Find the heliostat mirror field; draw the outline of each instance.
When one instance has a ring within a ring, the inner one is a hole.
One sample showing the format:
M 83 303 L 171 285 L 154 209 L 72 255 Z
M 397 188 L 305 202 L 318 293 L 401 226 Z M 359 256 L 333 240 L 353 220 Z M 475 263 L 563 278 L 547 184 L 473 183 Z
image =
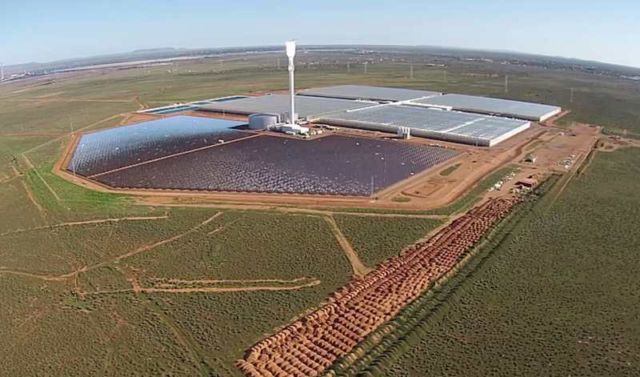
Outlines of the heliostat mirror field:
M 389 140 L 341 135 L 331 135 L 307 140 L 239 130 L 232 127 L 242 123 L 182 116 L 100 131 L 82 136 L 66 169 L 108 186 L 121 189 L 187 190 L 221 192 L 274 193 L 361 196 L 368 196 L 422 172 L 457 155 L 454 150 L 398 140 Z

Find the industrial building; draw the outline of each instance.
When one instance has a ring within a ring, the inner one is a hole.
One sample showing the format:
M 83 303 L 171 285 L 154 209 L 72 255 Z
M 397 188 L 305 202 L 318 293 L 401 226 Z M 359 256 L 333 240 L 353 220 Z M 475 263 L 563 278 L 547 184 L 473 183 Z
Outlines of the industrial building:
M 410 101 L 413 105 L 432 107 L 440 107 L 449 110 L 454 110 L 515 118 L 541 122 L 560 113 L 561 107 L 534 103 L 493 98 L 456 94 L 446 94 L 441 96 L 436 96 L 420 99 L 415 99 Z
M 529 128 L 531 121 L 543 121 L 561 112 L 559 107 L 534 103 L 456 94 L 444 94 L 436 91 L 356 85 L 341 85 L 306 89 L 296 93 L 294 82 L 296 42 L 292 40 L 285 42 L 285 50 L 288 60 L 289 95 L 278 94 L 250 97 L 229 97 L 222 100 L 197 101 L 178 107 L 191 110 L 248 116 L 248 129 L 277 131 L 293 135 L 309 136 L 310 131 L 309 124 L 318 123 L 393 133 L 404 139 L 416 136 L 479 146 L 493 146 Z M 154 109 L 159 114 L 176 111 L 176 107 Z
M 435 91 L 355 85 L 343 85 L 303 90 L 296 94 L 294 83 L 295 41 L 287 41 L 286 52 L 289 62 L 289 93 L 258 96 L 234 96 L 201 100 L 139 111 L 154 120 L 82 134 L 74 140 L 74 149 L 64 164 L 68 172 L 107 187 L 121 189 L 206 191 L 232 193 L 282 193 L 368 197 L 397 183 L 433 168 L 458 155 L 457 148 L 391 140 L 340 131 L 337 126 L 390 133 L 403 140 L 415 136 L 463 144 L 491 147 L 529 128 L 532 120 L 543 120 L 560 112 L 558 107 L 524 102 L 440 93 Z M 218 119 L 221 114 L 241 115 L 241 121 Z M 334 131 L 323 135 L 321 127 Z M 210 117 L 192 113 L 209 112 Z M 288 135 L 276 135 L 273 131 Z
M 560 112 L 560 107 L 525 102 L 451 94 L 442 95 L 436 92 L 355 85 L 346 85 L 304 90 L 301 94 L 295 96 L 297 118 L 306 122 L 387 132 L 397 134 L 409 135 L 478 146 L 493 146 L 529 128 L 531 120 L 543 120 Z M 278 129 L 276 123 L 286 121 L 290 103 L 290 96 L 275 94 L 255 97 L 235 98 L 220 102 L 212 102 L 197 106 L 198 110 L 245 115 L 249 115 L 252 129 Z
M 299 95 L 330 98 L 384 102 L 391 102 L 404 101 L 416 99 L 423 99 L 441 95 L 441 93 L 432 91 L 397 88 L 368 86 L 364 85 L 339 85 L 326 87 L 305 89 L 298 92 Z
M 273 94 L 262 96 L 248 97 L 220 102 L 213 102 L 209 104 L 198 106 L 198 110 L 215 112 L 220 113 L 229 113 L 243 115 L 249 115 L 257 113 L 283 115 L 289 113 L 290 99 L 288 95 Z M 350 100 L 302 96 L 296 96 L 295 100 L 297 117 L 303 120 L 313 120 L 325 114 L 367 107 L 371 106 L 374 104 Z
M 461 112 L 394 104 L 388 104 L 353 110 L 349 110 L 320 117 L 317 121 L 333 125 L 387 132 L 397 134 L 402 127 L 409 128 L 410 135 L 479 146 L 493 146 L 525 130 L 531 126 L 529 121 L 497 117 Z

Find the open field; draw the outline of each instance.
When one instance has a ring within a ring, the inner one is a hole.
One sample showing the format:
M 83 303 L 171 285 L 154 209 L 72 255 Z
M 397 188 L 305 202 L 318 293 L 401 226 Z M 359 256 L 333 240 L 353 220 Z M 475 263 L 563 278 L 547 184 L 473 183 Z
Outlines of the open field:
M 442 223 L 436 219 L 375 217 L 347 215 L 334 215 L 338 224 L 347 238 L 367 265 L 374 266 L 391 257 L 396 255 L 407 246 L 422 238 Z
M 302 87 L 347 83 L 397 86 L 490 95 L 560 104 L 573 110 L 560 124 L 562 131 L 553 127 L 535 129 L 504 147 L 504 162 L 477 150 L 432 172 L 439 180 L 454 180 L 478 170 L 474 159 L 492 167 L 468 182 L 456 202 L 430 202 L 432 210 L 416 209 L 421 202 L 394 187 L 383 195 L 389 207 L 371 208 L 302 202 L 248 203 L 238 196 L 227 201 L 195 197 L 143 197 L 88 189 L 57 175 L 54 171 L 74 133 L 122 125 L 135 118 L 128 113 L 140 108 L 241 93 L 257 93 L 286 88 L 286 69 L 276 70 L 274 56 L 187 61 L 161 67 L 54 75 L 0 85 L 0 318 L 1 375 L 110 375 L 241 376 L 235 364 L 251 346 L 325 303 L 326 298 L 360 271 L 372 268 L 478 203 L 489 187 L 513 169 L 524 175 L 534 173 L 535 168 L 514 160 L 534 150 L 547 171 L 561 159 L 590 143 L 598 131 L 588 128 L 581 136 L 559 136 L 573 121 L 603 125 L 607 132 L 640 134 L 638 88 L 626 81 L 570 72 L 453 61 L 446 68 L 414 63 L 414 78 L 409 78 L 407 64 L 387 61 L 370 65 L 364 75 L 359 54 L 352 57 L 349 73 L 342 56 L 320 64 L 306 64 L 317 58 L 312 54 L 302 58 L 296 81 Z M 585 171 L 577 172 L 573 166 L 548 195 L 548 209 L 533 211 L 458 288 L 441 310 L 424 324 L 427 336 L 388 364 L 394 375 L 423 375 L 425 370 L 454 375 L 488 374 L 500 368 L 513 376 L 521 367 L 535 374 L 637 374 L 638 336 L 633 320 L 639 303 L 634 279 L 636 240 L 638 151 L 608 144 L 616 152 L 597 154 Z M 503 93 L 503 73 L 509 73 L 509 93 Z M 328 218 L 334 218 L 344 239 L 338 237 Z M 575 87 L 573 104 L 569 101 L 569 87 Z M 529 321 L 535 336 L 524 330 Z M 546 134 L 528 143 L 542 129 Z M 424 196 L 429 188 L 416 187 Z
M 426 372 L 438 375 L 581 375 L 598 376 L 605 375 L 632 376 L 640 373 L 640 336 L 637 325 L 637 308 L 640 303 L 639 286 L 634 272 L 639 268 L 638 257 L 637 209 L 640 205 L 637 193 L 640 157 L 637 148 L 609 153 L 599 153 L 586 172 L 573 180 L 558 199 L 552 203 L 552 195 L 535 207 L 496 243 L 489 243 L 483 253 L 490 253 L 489 257 L 462 274 L 464 279 L 454 279 L 435 292 L 426 316 L 418 322 L 415 330 L 383 356 L 369 369 L 372 373 L 376 370 L 387 376 L 424 376 Z

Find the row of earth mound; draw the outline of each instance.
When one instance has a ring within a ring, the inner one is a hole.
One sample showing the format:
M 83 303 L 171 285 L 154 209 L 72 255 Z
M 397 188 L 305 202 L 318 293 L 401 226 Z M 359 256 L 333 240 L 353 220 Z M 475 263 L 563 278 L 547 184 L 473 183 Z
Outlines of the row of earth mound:
M 338 360 L 351 352 L 356 346 L 381 325 L 394 317 L 407 305 L 423 293 L 434 283 L 454 268 L 467 253 L 493 225 L 506 216 L 519 198 L 499 198 L 490 200 L 457 219 L 426 241 L 417 243 L 398 256 L 388 259 L 362 278 L 354 280 L 333 294 L 325 305 L 256 344 L 248 350 L 244 359 L 236 364 L 247 377 L 279 377 L 290 376 L 299 377 L 318 376 Z

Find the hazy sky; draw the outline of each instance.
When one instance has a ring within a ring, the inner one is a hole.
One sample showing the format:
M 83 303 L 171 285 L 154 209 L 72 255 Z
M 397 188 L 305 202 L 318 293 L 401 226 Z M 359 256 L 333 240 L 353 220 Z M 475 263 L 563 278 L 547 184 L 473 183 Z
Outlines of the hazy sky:
M 522 0 L 500 1 L 466 0 L 366 1 L 354 0 L 270 1 L 248 0 L 223 1 L 175 0 L 140 0 L 120 1 L 86 0 L 68 1 L 62 0 L 32 1 L 2 0 L 0 4 L 0 62 L 7 64 L 53 60 L 159 47 L 184 47 L 188 48 L 267 45 L 279 44 L 293 37 L 303 44 L 400 44 L 445 46 L 516 51 L 603 61 L 640 67 L 640 0 L 601 1 L 591 0 Z

